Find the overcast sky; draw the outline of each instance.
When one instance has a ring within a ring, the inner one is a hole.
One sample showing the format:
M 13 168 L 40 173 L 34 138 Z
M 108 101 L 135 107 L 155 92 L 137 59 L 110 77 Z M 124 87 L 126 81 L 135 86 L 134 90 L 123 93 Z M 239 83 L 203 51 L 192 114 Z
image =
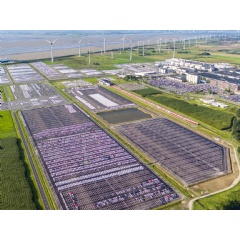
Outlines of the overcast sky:
M 103 30 L 114 29 L 118 30 L 125 29 L 157 29 L 186 29 L 190 30 L 195 29 L 223 30 L 228 29 L 238 30 L 240 17 L 238 5 L 236 0 L 221 1 L 215 1 L 203 0 L 199 1 L 183 0 L 162 1 L 158 0 L 149 0 L 145 1 L 127 0 L 116 1 L 104 0 L 99 1 L 95 0 L 89 1 L 78 0 L 56 1 L 43 0 L 39 1 L 21 0 L 22 1 L 13 0 L 9 1 L 1 1 L 1 12 L 0 29 L 4 30 L 15 29 L 21 30 L 24 29 L 29 29 L 33 30 L 38 29 L 63 30 L 67 29 L 86 30 Z

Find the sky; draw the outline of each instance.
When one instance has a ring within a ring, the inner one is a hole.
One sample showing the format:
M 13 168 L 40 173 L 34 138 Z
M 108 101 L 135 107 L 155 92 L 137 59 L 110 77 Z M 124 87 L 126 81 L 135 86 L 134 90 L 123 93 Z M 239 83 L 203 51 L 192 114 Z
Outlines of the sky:
M 25 29 L 32 30 L 63 30 L 67 29 L 76 30 L 107 30 L 111 29 L 120 30 L 148 29 L 155 30 L 162 29 L 167 30 L 169 29 L 174 30 L 178 29 L 191 30 L 195 29 L 220 30 L 230 29 L 237 30 L 239 29 L 238 21 L 240 17 L 236 0 L 220 1 L 215 1 L 203 0 L 199 1 L 183 0 L 171 0 L 167 1 L 151 0 L 144 1 L 128 0 L 114 1 L 106 0 L 96 1 L 98 0 L 85 1 L 81 0 L 55 1 L 43 0 L 39 1 L 23 0 L 19 1 L 13 0 L 11 1 L 1 1 L 1 20 L 0 29 L 5 30 L 21 30 Z
M 203 0 L 199 1 L 181 0 L 170 0 L 166 1 L 154 0 L 141 1 L 131 0 L 112 1 L 106 0 L 97 1 L 69 0 L 65 1 L 47 0 L 36 1 L 24 0 L 12 0 L 10 1 L 1 1 L 0 30 L 196 30 L 238 30 L 240 17 L 238 4 L 236 0 L 218 1 Z M 1 236 L 6 236 L 8 240 L 13 236 L 18 238 L 23 235 L 25 240 L 32 236 L 44 239 L 86 239 L 121 239 L 166 239 L 193 239 L 198 237 L 203 238 L 207 236 L 211 239 L 221 239 L 225 237 L 230 238 L 234 236 L 234 231 L 228 231 L 230 221 L 232 229 L 239 227 L 236 220 L 237 212 L 205 211 L 133 211 L 125 212 L 121 211 L 111 212 L 94 212 L 68 213 L 61 211 L 28 211 L 5 211 L 0 215 L 1 231 Z

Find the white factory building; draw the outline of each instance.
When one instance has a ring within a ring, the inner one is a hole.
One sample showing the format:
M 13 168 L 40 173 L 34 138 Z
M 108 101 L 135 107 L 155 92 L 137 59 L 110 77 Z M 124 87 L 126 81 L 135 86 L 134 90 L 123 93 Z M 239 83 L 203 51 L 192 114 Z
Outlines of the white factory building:
M 186 76 L 187 83 L 188 82 L 196 84 L 199 84 L 201 79 L 201 77 L 199 75 L 195 74 L 191 74 L 187 73 Z

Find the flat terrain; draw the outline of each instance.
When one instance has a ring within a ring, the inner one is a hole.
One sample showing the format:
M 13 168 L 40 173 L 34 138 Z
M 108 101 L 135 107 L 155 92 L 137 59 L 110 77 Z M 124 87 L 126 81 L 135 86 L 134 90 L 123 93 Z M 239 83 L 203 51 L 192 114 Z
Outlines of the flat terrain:
M 16 131 L 13 122 L 12 118 L 11 113 L 10 111 L 0 111 L 0 138 L 4 138 L 9 137 L 16 136 Z
M 117 142 L 99 127 L 88 117 L 73 105 L 67 105 L 55 107 L 23 111 L 22 113 L 41 154 L 44 165 L 59 195 L 59 198 L 62 202 L 63 207 L 67 209 L 150 209 L 176 200 L 180 198 L 173 188 L 166 183 L 142 164 L 137 158 L 132 155 Z
M 118 131 L 132 141 L 132 143 L 144 151 L 164 168 L 166 168 L 174 176 L 181 180 L 184 185 L 190 185 L 205 180 L 225 174 L 229 171 L 227 163 L 227 149 L 181 126 L 163 118 L 158 118 L 156 119 L 148 120 L 136 123 L 127 124 L 115 127 Z
M 27 179 L 25 176 L 26 172 L 23 162 L 23 150 L 20 149 L 20 140 L 14 137 L 8 138 L 0 139 L 0 156 L 1 154 L 0 163 L 0 176 L 1 180 L 0 185 L 0 209 L 5 210 L 31 210 L 36 209 L 35 205 L 32 199 L 32 193 Z
M 127 108 L 129 109 L 124 109 L 112 111 L 98 113 L 99 117 L 100 116 L 106 121 L 110 124 L 115 124 L 127 122 L 135 121 L 143 119 L 151 118 L 151 115 L 144 112 L 136 108 Z
M 86 106 L 91 110 L 95 112 L 97 112 L 105 110 L 110 110 L 122 108 L 127 107 L 133 107 L 136 105 L 135 104 L 119 95 L 116 94 L 100 86 L 94 86 L 90 87 L 83 88 L 79 87 L 71 88 L 66 89 L 66 93 L 67 92 L 77 99 L 78 101 L 82 103 Z

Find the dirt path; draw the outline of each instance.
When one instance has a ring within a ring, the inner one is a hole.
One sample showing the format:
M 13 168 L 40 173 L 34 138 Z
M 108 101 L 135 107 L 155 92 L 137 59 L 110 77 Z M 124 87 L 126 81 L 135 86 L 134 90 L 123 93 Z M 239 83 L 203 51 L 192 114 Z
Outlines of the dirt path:
M 238 175 L 232 183 L 231 185 L 226 188 L 222 189 L 217 191 L 203 196 L 197 197 L 191 200 L 190 200 L 188 204 L 189 210 L 193 210 L 193 204 L 196 200 L 200 199 L 214 195 L 218 193 L 220 193 L 230 189 L 237 185 L 240 181 L 240 168 L 238 159 L 235 147 L 234 149 L 234 153 L 237 164 L 238 170 Z

